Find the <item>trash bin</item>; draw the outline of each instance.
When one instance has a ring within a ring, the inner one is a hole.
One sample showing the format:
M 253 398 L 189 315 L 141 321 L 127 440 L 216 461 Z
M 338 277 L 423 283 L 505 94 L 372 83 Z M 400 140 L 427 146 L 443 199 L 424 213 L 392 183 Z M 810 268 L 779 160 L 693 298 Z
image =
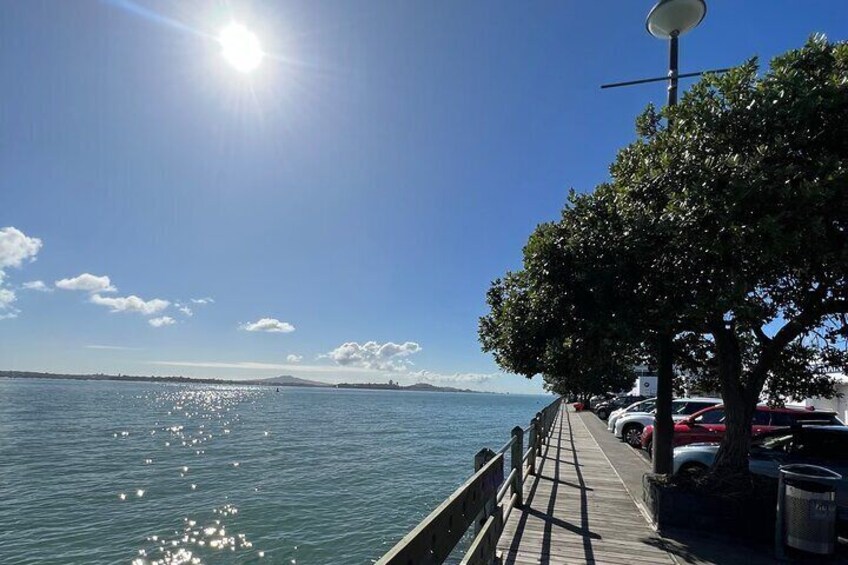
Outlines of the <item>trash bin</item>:
M 837 508 L 836 503 L 836 483 L 843 477 L 839 474 L 823 467 L 804 464 L 780 466 L 778 496 L 777 531 L 778 535 L 776 541 L 781 547 L 777 550 L 781 554 L 783 543 L 792 548 L 821 555 L 832 555 L 835 551 L 837 538 L 836 531 Z

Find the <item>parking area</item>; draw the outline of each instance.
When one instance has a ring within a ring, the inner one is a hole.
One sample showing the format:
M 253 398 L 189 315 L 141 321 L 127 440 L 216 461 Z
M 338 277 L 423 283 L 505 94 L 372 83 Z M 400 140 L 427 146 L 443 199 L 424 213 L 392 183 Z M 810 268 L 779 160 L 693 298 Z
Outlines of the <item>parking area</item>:
M 663 547 L 680 563 L 730 565 L 755 565 L 776 563 L 773 546 L 769 544 L 746 543 L 742 540 L 711 535 L 708 531 L 676 530 L 665 530 L 662 535 Z M 582 422 L 592 439 L 609 463 L 611 468 L 624 485 L 631 498 L 647 521 L 651 520 L 642 499 L 642 476 L 651 470 L 651 461 L 646 451 L 632 447 L 607 429 L 607 423 L 588 410 L 574 414 Z M 792 561 L 798 563 L 833 563 L 848 564 L 848 541 L 841 539 L 837 558 L 824 562 L 819 556 Z

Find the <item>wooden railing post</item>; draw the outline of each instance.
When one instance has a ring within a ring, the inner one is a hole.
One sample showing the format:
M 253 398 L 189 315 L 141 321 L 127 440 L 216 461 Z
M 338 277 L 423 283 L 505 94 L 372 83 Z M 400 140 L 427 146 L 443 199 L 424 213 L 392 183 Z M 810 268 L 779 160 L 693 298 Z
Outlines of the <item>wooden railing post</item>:
M 536 445 L 537 453 L 540 457 L 542 454 L 542 447 L 545 440 L 545 434 L 544 417 L 542 412 L 537 412 L 536 419 L 538 425 L 537 438 Z
M 538 437 L 540 436 L 539 431 L 539 420 L 535 416 L 531 422 L 530 430 L 530 434 L 528 442 L 529 452 L 528 463 L 530 475 L 536 475 L 536 454 Z
M 523 430 L 520 426 L 516 426 L 512 431 L 513 443 L 511 447 L 511 468 L 515 470 L 513 490 L 516 495 L 516 507 L 521 508 L 523 505 L 523 455 L 524 451 L 523 446 Z
M 493 511 L 496 504 L 494 499 L 490 502 L 487 501 L 483 509 L 474 520 L 474 530 L 475 536 L 480 532 L 481 528 Z M 490 449 L 484 448 L 477 453 L 474 458 L 474 472 L 477 473 L 487 463 L 495 457 L 495 453 Z

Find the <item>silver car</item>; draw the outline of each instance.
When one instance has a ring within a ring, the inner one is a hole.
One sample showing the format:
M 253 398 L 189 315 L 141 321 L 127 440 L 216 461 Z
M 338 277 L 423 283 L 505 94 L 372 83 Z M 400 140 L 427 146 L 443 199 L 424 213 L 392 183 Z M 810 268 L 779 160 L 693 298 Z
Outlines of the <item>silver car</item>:
M 828 425 L 785 428 L 764 433 L 753 439 L 749 455 L 749 468 L 752 473 L 774 478 L 778 477 L 779 466 L 800 463 L 822 466 L 841 474 L 843 478 L 837 485 L 837 500 L 839 520 L 843 523 L 848 522 L 848 426 Z M 717 443 L 701 443 L 674 448 L 674 473 L 703 473 L 712 466 L 719 448 Z
M 651 398 L 630 405 L 628 407 L 616 410 L 610 413 L 607 421 L 608 431 L 613 432 L 615 428 L 616 421 L 621 417 L 626 414 L 638 412 L 652 412 L 655 408 L 656 398 Z

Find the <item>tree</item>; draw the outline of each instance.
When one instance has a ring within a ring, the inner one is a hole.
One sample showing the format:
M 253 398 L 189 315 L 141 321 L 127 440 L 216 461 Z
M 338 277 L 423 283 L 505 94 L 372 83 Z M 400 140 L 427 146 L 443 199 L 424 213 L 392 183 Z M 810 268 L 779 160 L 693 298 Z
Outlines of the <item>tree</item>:
M 712 471 L 718 475 L 746 474 L 752 415 L 767 383 L 780 393 L 792 396 L 805 392 L 832 393 L 831 383 L 816 371 L 821 363 L 844 368 L 848 305 L 848 44 L 830 44 L 822 37 L 814 37 L 802 48 L 778 57 L 760 79 L 756 59 L 722 76 L 708 76 L 692 88 L 678 105 L 664 110 L 673 127 L 663 127 L 657 114 L 648 111 L 640 121 L 644 137 L 623 152 L 612 169 L 618 181 L 626 181 L 628 197 L 648 203 L 648 217 L 671 228 L 664 248 L 678 275 L 674 281 L 686 299 L 678 304 L 686 328 L 708 336 L 713 346 L 711 361 L 720 384 L 725 407 L 727 430 Z
M 586 394 L 629 389 L 635 380 L 634 365 L 648 358 L 650 364 L 660 367 L 654 465 L 656 472 L 671 472 L 671 460 L 674 318 L 666 303 L 652 298 L 644 301 L 644 281 L 663 282 L 662 274 L 646 267 L 645 256 L 657 252 L 656 237 L 643 237 L 651 231 L 627 226 L 628 215 L 621 213 L 616 187 L 604 184 L 591 195 L 578 195 L 572 192 L 559 222 L 539 225 L 524 249 L 524 268 L 493 283 L 487 298 L 491 312 L 480 320 L 480 339 L 484 350 L 493 353 L 498 364 L 506 370 L 530 377 L 539 373 L 559 392 Z
M 706 76 L 675 105 L 658 112 L 650 107 L 637 121 L 638 139 L 619 153 L 611 168 L 611 180 L 588 195 L 571 195 L 559 222 L 540 226 L 525 247 L 523 270 L 496 281 L 489 293 L 490 314 L 481 319 L 480 335 L 484 350 L 492 351 L 501 367 L 522 374 L 563 374 L 560 364 L 591 377 L 602 347 L 620 361 L 644 354 L 659 367 L 662 405 L 670 402 L 673 363 L 718 381 L 726 408 L 727 431 L 716 461 L 715 475 L 746 474 L 753 412 L 764 394 L 774 400 L 812 392 L 832 394 L 832 384 L 816 368 L 822 364 L 845 368 L 848 328 L 848 46 L 815 37 L 803 47 L 775 59 L 766 75 L 758 77 L 756 59 L 722 76 Z M 670 471 L 670 414 L 657 414 L 654 470 Z
M 579 243 L 581 227 L 577 222 L 579 215 L 565 211 L 562 222 L 539 225 L 524 249 L 524 269 L 494 281 L 487 295 L 490 313 L 480 319 L 479 337 L 484 350 L 493 353 L 498 364 L 505 370 L 528 377 L 541 374 L 550 388 L 563 395 L 577 395 L 583 398 L 596 394 L 629 389 L 633 383 L 637 349 L 616 328 L 616 319 L 611 313 L 613 295 L 594 292 L 593 284 L 597 284 L 602 275 L 584 268 L 575 246 Z M 571 195 L 575 204 L 581 199 L 575 195 Z

